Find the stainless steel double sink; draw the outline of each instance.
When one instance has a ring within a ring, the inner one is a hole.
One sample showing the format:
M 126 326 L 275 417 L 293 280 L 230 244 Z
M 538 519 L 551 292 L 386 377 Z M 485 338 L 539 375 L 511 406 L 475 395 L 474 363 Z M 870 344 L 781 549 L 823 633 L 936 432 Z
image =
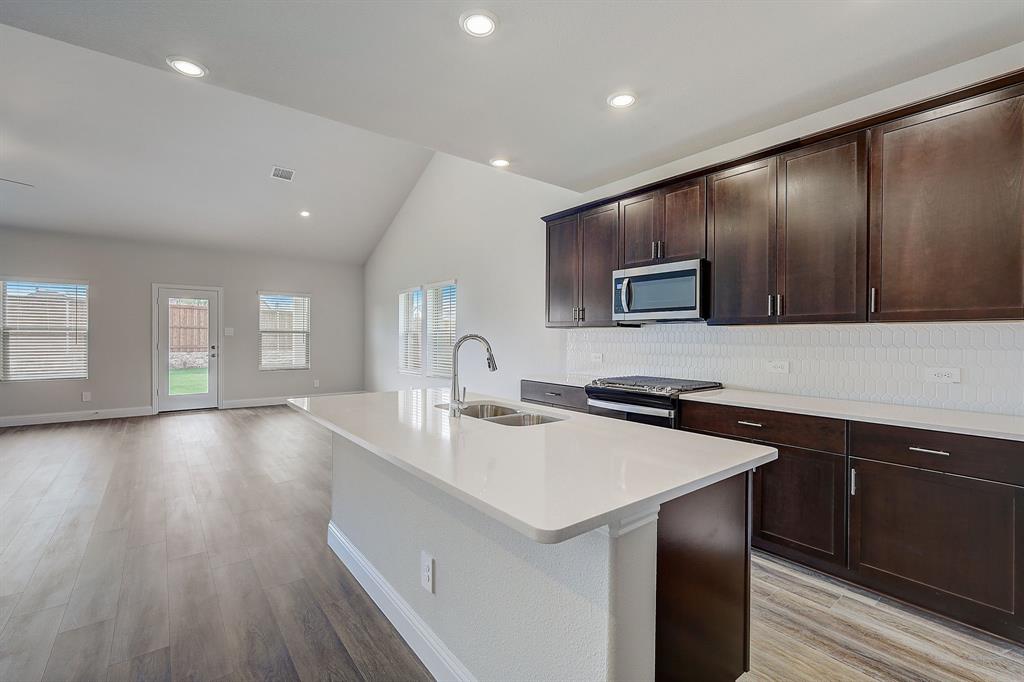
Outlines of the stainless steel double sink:
M 492 423 L 509 426 L 529 426 L 558 422 L 564 419 L 541 414 L 520 411 L 506 406 L 489 403 L 475 403 L 466 405 L 462 410 L 462 416 L 479 419 Z M 450 406 L 446 403 L 435 405 L 440 409 L 448 410 Z

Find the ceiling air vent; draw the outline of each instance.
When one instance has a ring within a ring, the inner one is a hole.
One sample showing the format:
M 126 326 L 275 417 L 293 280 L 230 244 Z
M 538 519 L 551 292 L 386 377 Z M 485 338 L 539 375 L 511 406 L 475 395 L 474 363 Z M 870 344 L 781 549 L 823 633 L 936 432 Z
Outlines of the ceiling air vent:
M 292 181 L 294 176 L 295 171 L 290 169 L 274 166 L 272 173 L 272 177 L 286 181 Z

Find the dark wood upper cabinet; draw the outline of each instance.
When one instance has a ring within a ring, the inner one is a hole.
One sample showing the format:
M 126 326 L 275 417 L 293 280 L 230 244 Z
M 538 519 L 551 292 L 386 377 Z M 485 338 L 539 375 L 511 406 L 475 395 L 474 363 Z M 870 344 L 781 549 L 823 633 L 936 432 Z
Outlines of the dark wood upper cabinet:
M 867 172 L 866 133 L 857 133 L 781 155 L 778 164 L 778 184 L 779 192 L 776 314 L 779 322 L 867 321 Z
M 659 193 L 651 193 L 627 199 L 620 202 L 622 247 L 622 267 L 631 267 L 649 264 L 658 261 L 658 243 L 660 239 L 663 196 Z
M 1024 642 L 1024 528 L 1024 488 L 887 463 L 853 458 L 850 463 L 854 476 L 850 499 L 850 566 L 861 583 L 1013 639 Z
M 576 326 L 576 312 L 579 304 L 580 263 L 579 217 L 575 215 L 547 224 L 547 327 L 569 327 Z
M 711 324 L 768 323 L 774 321 L 776 222 L 777 217 L 776 194 L 776 161 L 775 157 L 748 164 L 710 176 L 708 180 L 708 229 L 712 284 L 712 310 L 710 320 Z
M 670 186 L 660 191 L 662 198 L 663 216 L 660 235 L 661 245 L 661 260 L 665 262 L 703 258 L 706 258 L 706 179 L 701 177 Z
M 619 204 L 617 202 L 584 212 L 579 216 L 581 277 L 580 304 L 582 311 L 580 326 L 614 326 L 612 303 L 612 273 L 619 265 Z
M 881 125 L 871 131 L 870 285 L 875 290 L 871 320 L 910 320 L 1017 319 L 1024 317 L 1024 99 L 1024 86 L 1018 85 Z
M 797 560 L 811 559 L 844 566 L 846 558 L 846 456 L 780 446 L 778 459 L 757 468 L 754 475 L 753 512 L 753 544 Z

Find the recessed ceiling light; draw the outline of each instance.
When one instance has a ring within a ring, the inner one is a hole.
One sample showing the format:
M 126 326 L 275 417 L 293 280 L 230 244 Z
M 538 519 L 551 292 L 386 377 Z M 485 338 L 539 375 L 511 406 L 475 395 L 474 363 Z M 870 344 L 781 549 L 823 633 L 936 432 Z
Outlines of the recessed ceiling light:
M 491 35 L 495 30 L 497 23 L 496 17 L 488 12 L 478 10 L 464 13 L 460 18 L 460 25 L 465 32 L 474 37 L 485 37 Z
M 495 158 L 490 160 L 490 165 L 496 168 L 506 168 L 510 166 L 510 162 L 506 159 L 502 158 Z
M 183 75 L 194 78 L 201 78 L 207 74 L 207 69 L 201 64 L 192 60 L 176 56 L 171 56 L 166 59 L 167 64 L 176 71 Z
M 305 218 L 306 217 L 310 217 L 311 213 L 307 210 L 303 210 L 299 212 L 300 216 Z
M 616 93 L 610 96 L 607 99 L 608 104 L 614 108 L 627 108 L 636 103 L 636 96 L 630 93 Z

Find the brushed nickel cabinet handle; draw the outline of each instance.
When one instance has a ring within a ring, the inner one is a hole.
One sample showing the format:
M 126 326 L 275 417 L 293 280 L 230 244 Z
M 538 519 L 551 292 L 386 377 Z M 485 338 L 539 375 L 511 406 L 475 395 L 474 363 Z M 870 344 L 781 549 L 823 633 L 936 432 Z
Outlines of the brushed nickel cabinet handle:
M 776 314 L 781 316 L 783 313 L 783 298 L 781 294 L 776 294 Z
M 657 246 L 655 241 L 651 241 L 651 259 L 653 260 L 657 258 Z
M 877 293 L 877 289 L 874 287 L 870 287 L 870 303 L 869 308 L 872 313 L 876 312 Z
M 942 456 L 950 456 L 949 452 L 930 449 L 917 447 L 915 446 L 911 446 L 907 448 L 911 451 L 927 454 Z
M 737 421 L 737 424 L 747 426 L 759 428 L 763 428 L 763 424 L 752 422 L 740 420 L 741 421 Z
M 773 295 L 769 294 L 768 295 L 768 309 L 767 314 L 769 317 L 773 315 Z
M 558 397 L 562 395 L 561 393 L 555 392 L 544 392 L 544 395 L 552 397 Z

